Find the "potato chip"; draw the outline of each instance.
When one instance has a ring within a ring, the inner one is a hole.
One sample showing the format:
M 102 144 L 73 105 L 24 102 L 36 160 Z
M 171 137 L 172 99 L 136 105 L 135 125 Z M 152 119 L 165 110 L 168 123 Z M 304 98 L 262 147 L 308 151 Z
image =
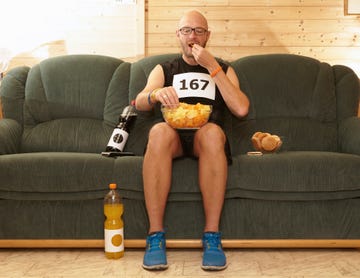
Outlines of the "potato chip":
M 200 103 L 194 104 L 196 105 L 180 102 L 178 107 L 174 108 L 167 107 L 162 105 L 162 112 L 165 120 L 168 124 L 174 128 L 180 129 L 199 128 L 205 124 L 206 124 L 208 120 L 211 113 L 212 109 L 211 105 L 205 105 Z

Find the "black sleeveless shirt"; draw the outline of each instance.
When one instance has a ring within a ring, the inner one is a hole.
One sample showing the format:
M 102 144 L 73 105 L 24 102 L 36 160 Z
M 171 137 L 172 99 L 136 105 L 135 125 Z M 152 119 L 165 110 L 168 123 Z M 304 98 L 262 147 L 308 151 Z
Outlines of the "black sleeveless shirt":
M 210 75 L 207 69 L 199 65 L 190 65 L 185 62 L 181 56 L 171 61 L 161 64 L 162 68 L 164 72 L 165 80 L 165 87 L 169 86 L 173 86 L 174 76 L 178 74 L 185 73 L 200 73 L 207 74 L 209 79 L 211 79 Z M 223 112 L 226 107 L 226 105 L 220 92 L 217 86 L 215 84 L 215 95 L 214 99 L 207 98 L 199 96 L 178 97 L 180 102 L 185 102 L 190 104 L 194 104 L 198 103 L 212 105 L 212 112 L 209 121 L 217 124 L 222 126 L 223 118 Z M 226 74 L 228 66 L 223 60 L 217 59 L 218 62 Z M 195 86 L 202 86 L 207 84 L 198 80 L 195 80 L 193 84 Z M 187 87 L 192 84 L 186 84 Z

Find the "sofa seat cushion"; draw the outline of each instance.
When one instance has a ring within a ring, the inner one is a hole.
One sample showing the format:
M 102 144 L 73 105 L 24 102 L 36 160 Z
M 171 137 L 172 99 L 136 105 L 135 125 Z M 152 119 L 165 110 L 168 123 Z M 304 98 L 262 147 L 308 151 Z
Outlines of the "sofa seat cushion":
M 360 197 L 360 157 L 356 155 L 331 152 L 300 151 L 296 152 L 282 152 L 274 154 L 266 154 L 262 156 L 256 156 L 240 155 L 233 157 L 233 163 L 229 168 L 226 196 L 227 199 L 240 198 L 246 198 L 262 200 L 285 200 L 294 201 L 333 200 Z M 196 159 L 182 158 L 174 161 L 172 186 L 168 201 L 201 201 L 201 195 L 198 184 L 198 165 Z
M 108 184 L 117 181 L 121 181 L 118 186 L 124 198 L 128 198 L 143 199 L 142 186 L 142 157 L 138 157 L 134 156 L 113 158 L 104 157 L 99 154 L 85 153 L 53 152 L 40 152 L 36 153 L 25 153 L 0 156 L 0 180 L 7 181 L 0 184 L 0 198 L 5 199 L 32 200 L 82 200 L 103 198 L 108 190 Z
M 99 154 L 54 152 L 6 155 L 0 156 L 0 180 L 8 180 L 0 185 L 0 198 L 7 199 L 34 200 L 86 200 L 103 198 L 111 181 L 122 181 L 118 184 L 120 192 L 124 198 L 130 199 L 143 200 L 142 163 L 143 157 L 135 156 L 112 158 L 103 157 Z M 356 155 L 331 152 L 307 152 L 287 152 L 257 156 L 240 155 L 233 158 L 233 163 L 229 168 L 226 199 L 245 198 L 264 200 L 288 200 L 305 201 L 343 199 L 360 197 L 360 157 Z M 198 183 L 198 165 L 197 160 L 189 158 L 182 158 L 174 160 L 172 186 L 168 201 L 202 201 Z
M 315 200 L 325 200 L 355 198 L 360 197 L 360 157 L 356 155 L 332 152 L 320 152 L 301 151 L 297 152 L 287 152 L 254 156 L 242 155 L 238 156 L 233 159 L 233 164 L 230 169 L 227 193 L 227 198 L 248 198 L 268 200 L 294 200 L 298 201 Z

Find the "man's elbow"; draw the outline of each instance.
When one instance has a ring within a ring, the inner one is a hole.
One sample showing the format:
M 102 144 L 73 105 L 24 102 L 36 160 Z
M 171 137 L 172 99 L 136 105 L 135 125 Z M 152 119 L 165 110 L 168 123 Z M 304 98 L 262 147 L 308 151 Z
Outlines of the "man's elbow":
M 241 118 L 245 117 L 248 114 L 249 110 L 249 102 L 248 102 L 244 104 L 243 104 L 235 111 L 234 112 L 236 113 L 234 113 L 236 117 Z

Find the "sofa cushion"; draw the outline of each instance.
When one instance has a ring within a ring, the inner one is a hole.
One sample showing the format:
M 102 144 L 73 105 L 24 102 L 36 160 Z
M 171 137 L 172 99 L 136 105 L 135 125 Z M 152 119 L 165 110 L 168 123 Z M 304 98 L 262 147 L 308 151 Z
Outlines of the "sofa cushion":
M 324 122 L 334 121 L 336 118 L 336 106 L 335 83 L 333 71 L 330 65 L 311 58 L 296 55 L 282 54 L 274 54 L 272 55 L 259 55 L 251 56 L 239 59 L 231 63 L 238 75 L 240 80 L 241 87 L 250 99 L 251 111 L 246 119 L 256 119 L 277 117 L 302 118 L 309 118 Z
M 298 152 L 288 152 L 258 156 L 241 155 L 234 158 L 233 163 L 229 170 L 229 177 L 227 189 L 227 197 L 236 198 L 247 198 L 269 200 L 295 200 L 299 201 L 310 200 L 328 200 L 337 199 L 356 198 L 360 197 L 360 159 L 359 155 L 330 152 L 296 151 Z
M 96 152 L 104 150 L 113 127 L 117 124 L 119 115 L 123 107 L 129 103 L 128 94 L 128 87 L 130 75 L 130 64 L 114 58 L 104 56 L 80 55 L 71 55 L 48 59 L 33 67 L 28 74 L 25 91 L 24 120 L 25 127 L 22 144 L 22 152 L 41 151 L 63 151 Z M 87 140 L 92 137 L 98 137 L 91 140 Z
M 346 66 L 342 65 L 334 65 L 333 70 L 335 78 L 336 88 L 337 112 L 338 122 L 350 117 L 358 115 L 359 103 L 360 98 L 359 89 L 360 84 L 359 82 L 359 78 L 352 69 Z
M 338 143 L 338 135 L 336 122 L 331 122 L 323 123 L 313 119 L 301 118 L 272 118 L 262 119 L 250 120 L 242 120 L 232 119 L 231 124 L 227 123 L 228 128 L 226 130 L 230 143 L 232 155 L 245 154 L 249 151 L 254 151 L 254 148 L 251 142 L 251 138 L 254 133 L 258 131 L 267 132 L 280 136 L 283 143 L 278 152 L 295 151 L 336 151 Z
M 12 119 L 2 119 L 0 122 L 0 134 L 3 136 L 0 136 L 0 155 L 5 154 L 9 154 L 18 152 L 22 133 L 22 129 L 19 123 L 16 121 Z
M 12 69 L 5 75 L 4 79 L 1 83 L 0 90 L 1 102 L 3 117 L 12 119 L 18 122 L 22 127 L 23 123 L 23 109 L 25 94 L 25 86 L 28 74 L 30 68 L 26 66 L 18 67 Z
M 274 54 L 270 55 L 256 55 L 239 59 L 231 63 L 238 75 L 242 90 L 247 94 L 250 100 L 250 110 L 248 116 L 242 120 L 246 122 L 248 132 L 263 131 L 285 137 L 285 145 L 290 150 L 304 150 L 307 145 L 311 150 L 328 151 L 337 151 L 337 123 L 336 118 L 337 114 L 335 85 L 335 80 L 332 68 L 329 64 L 310 58 L 296 55 L 284 54 Z M 238 129 L 238 123 L 234 120 L 233 135 Z M 250 138 L 252 134 L 244 134 L 245 139 Z M 236 152 L 237 153 L 246 151 L 243 149 Z
M 360 197 L 360 171 L 360 159 L 358 155 L 329 152 L 296 151 L 256 156 L 241 155 L 233 157 L 233 163 L 229 168 L 226 195 L 226 199 L 239 198 L 248 198 L 262 200 L 283 200 L 294 201 L 333 200 Z M 169 200 L 174 201 L 185 201 L 201 200 L 201 195 L 198 184 L 198 167 L 196 159 L 182 158 L 174 162 L 172 185 Z
M 55 152 L 38 152 L 36 153 L 29 153 L 6 155 L 0 155 L 0 181 L 7 181 L 0 184 L 0 199 L 41 200 L 86 200 L 103 198 L 108 190 L 108 184 L 112 182 L 117 183 L 123 197 L 134 199 L 143 199 L 141 167 L 142 165 L 142 157 L 128 157 L 110 158 L 99 155 L 101 154 L 83 153 Z
M 99 154 L 46 152 L 42 153 L 5 155 L 0 156 L 0 179 L 8 182 L 0 184 L 0 198 L 7 199 L 50 200 L 83 200 L 103 198 L 110 182 L 117 181 L 121 193 L 124 198 L 138 200 L 143 200 L 142 167 L 142 156 L 137 156 L 110 158 L 104 157 Z M 351 197 L 360 197 L 360 172 L 360 159 L 357 155 L 326 152 L 287 152 L 276 154 L 269 154 L 261 156 L 240 155 L 233 158 L 233 163 L 229 168 L 226 196 L 227 199 L 238 198 L 247 198 L 263 200 L 291 200 L 303 201 L 343 199 Z M 172 186 L 168 201 L 201 201 L 201 195 L 198 184 L 198 164 L 196 159 L 186 158 L 179 158 L 174 161 Z
M 43 152 L 47 151 L 72 152 L 77 152 L 79 151 L 93 153 L 99 153 L 105 150 L 108 141 L 113 128 L 113 127 L 101 120 L 85 118 L 66 118 L 62 119 L 56 119 L 37 124 L 31 128 L 25 129 L 22 144 L 22 152 Z

